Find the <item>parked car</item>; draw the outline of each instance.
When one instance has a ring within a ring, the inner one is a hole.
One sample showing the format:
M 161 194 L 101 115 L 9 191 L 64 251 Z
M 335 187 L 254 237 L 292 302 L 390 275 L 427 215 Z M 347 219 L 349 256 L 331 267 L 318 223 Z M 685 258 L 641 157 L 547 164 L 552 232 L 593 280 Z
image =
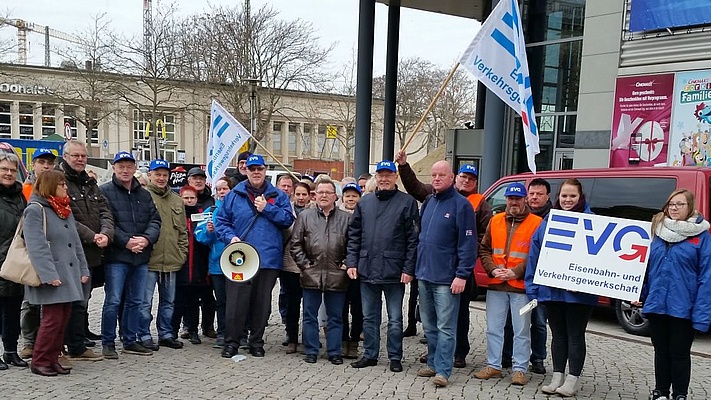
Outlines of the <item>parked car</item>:
M 559 187 L 565 179 L 574 177 L 581 181 L 586 198 L 593 212 L 599 215 L 648 221 L 659 211 L 670 193 L 678 188 L 685 188 L 695 193 L 698 211 L 708 219 L 711 214 L 711 168 L 703 167 L 629 167 L 623 168 L 588 169 L 541 172 L 535 175 L 530 173 L 508 176 L 500 179 L 483 193 L 495 214 L 504 211 L 506 203 L 504 193 L 507 186 L 513 182 L 519 182 L 527 186 L 533 178 L 543 178 L 551 184 L 551 200 L 554 201 Z M 649 335 L 648 323 L 641 313 L 641 308 L 632 306 L 628 301 L 600 297 L 600 306 L 613 307 L 618 321 L 625 331 L 638 335 Z M 480 294 L 486 289 L 488 277 L 479 261 L 475 268 L 476 293 Z

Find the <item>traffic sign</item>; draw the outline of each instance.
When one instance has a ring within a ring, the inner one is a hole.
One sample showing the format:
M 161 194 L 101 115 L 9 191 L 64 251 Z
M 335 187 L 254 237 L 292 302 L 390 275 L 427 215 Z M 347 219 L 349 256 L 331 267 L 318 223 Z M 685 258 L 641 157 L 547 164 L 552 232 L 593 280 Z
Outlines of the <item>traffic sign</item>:
M 64 126 L 64 136 L 66 141 L 70 141 L 72 138 L 72 129 L 71 125 L 67 122 Z

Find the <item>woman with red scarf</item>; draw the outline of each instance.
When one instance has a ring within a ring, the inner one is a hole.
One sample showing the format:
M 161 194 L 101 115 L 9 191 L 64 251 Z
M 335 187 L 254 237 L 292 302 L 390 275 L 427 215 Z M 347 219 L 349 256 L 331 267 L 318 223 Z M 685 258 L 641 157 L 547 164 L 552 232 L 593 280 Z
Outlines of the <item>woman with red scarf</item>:
M 89 278 L 89 272 L 86 260 L 76 228 L 76 223 L 71 211 L 64 173 L 52 170 L 44 172 L 38 178 L 24 214 L 24 235 L 30 259 L 42 283 L 39 287 L 27 287 L 25 298 L 32 304 L 42 305 L 42 316 L 34 347 L 31 369 L 33 373 L 44 376 L 52 376 L 71 373 L 59 364 L 58 359 L 63 346 L 64 331 L 70 316 L 71 303 L 85 299 L 88 293 L 83 285 Z

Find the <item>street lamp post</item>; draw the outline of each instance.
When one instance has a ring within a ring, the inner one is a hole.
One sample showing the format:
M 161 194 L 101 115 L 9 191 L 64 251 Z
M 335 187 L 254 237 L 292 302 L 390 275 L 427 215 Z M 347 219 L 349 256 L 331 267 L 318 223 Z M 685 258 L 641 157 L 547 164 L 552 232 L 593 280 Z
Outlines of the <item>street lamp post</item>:
M 254 137 L 256 130 L 256 100 L 257 86 L 264 82 L 260 79 L 256 78 L 245 78 L 241 81 L 250 85 L 250 134 Z

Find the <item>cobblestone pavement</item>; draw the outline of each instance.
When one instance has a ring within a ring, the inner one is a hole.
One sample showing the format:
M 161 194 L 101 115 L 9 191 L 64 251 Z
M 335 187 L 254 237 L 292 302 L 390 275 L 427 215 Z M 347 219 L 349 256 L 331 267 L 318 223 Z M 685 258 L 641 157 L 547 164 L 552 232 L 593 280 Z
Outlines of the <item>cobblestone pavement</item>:
M 196 400 L 201 399 L 472 399 L 536 399 L 559 398 L 539 392 L 544 376 L 529 373 L 530 382 L 523 387 L 510 385 L 510 371 L 505 372 L 503 378 L 483 381 L 472 377 L 470 372 L 483 366 L 486 352 L 483 302 L 472 303 L 470 336 L 471 348 L 466 368 L 454 370 L 448 388 L 435 388 L 428 378 L 416 377 L 416 371 L 422 366 L 417 359 L 426 347 L 418 342 L 422 335 L 421 326 L 416 337 L 404 339 L 403 373 L 389 372 L 383 342 L 379 364 L 374 367 L 356 370 L 345 364 L 338 366 L 332 365 L 322 356 L 316 364 L 305 364 L 301 354 L 286 355 L 281 343 L 284 331 L 277 312 L 273 312 L 266 336 L 266 357 L 261 359 L 248 356 L 245 361 L 237 362 L 219 357 L 219 350 L 212 348 L 213 339 L 203 338 L 202 345 L 193 345 L 185 341 L 185 348 L 180 350 L 162 348 L 150 357 L 120 354 L 120 359 L 95 362 L 75 362 L 70 376 L 46 378 L 35 375 L 28 370 L 13 367 L 0 373 L 0 391 L 2 399 L 135 399 L 139 398 Z M 577 399 L 646 399 L 653 382 L 652 347 L 642 341 L 632 341 L 589 332 L 587 336 L 588 351 Z M 693 371 L 690 399 L 710 399 L 711 386 L 704 384 L 711 376 L 711 358 L 703 354 L 692 357 Z M 94 291 L 90 306 L 92 331 L 99 331 L 103 291 Z M 276 289 L 273 302 L 276 307 Z M 551 370 L 549 358 L 546 366 Z

